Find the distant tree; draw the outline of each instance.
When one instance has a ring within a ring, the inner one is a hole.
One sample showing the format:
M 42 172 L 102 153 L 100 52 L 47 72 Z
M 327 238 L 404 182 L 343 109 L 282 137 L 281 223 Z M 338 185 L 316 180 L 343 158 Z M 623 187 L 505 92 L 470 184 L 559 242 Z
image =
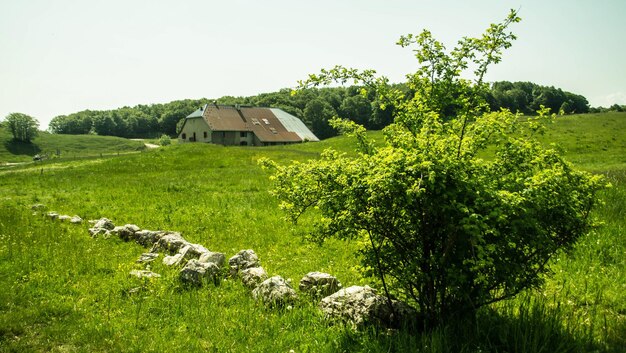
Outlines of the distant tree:
M 92 130 L 94 117 L 95 117 L 100 113 L 95 111 L 87 110 L 67 115 L 61 115 L 53 118 L 49 124 L 49 131 L 53 133 L 62 134 L 87 134 Z
M 176 133 L 178 136 L 182 130 L 185 120 L 186 119 L 183 119 L 179 120 L 176 126 Z
M 317 95 L 318 98 L 326 102 L 336 111 L 338 111 L 341 104 L 345 95 L 345 88 L 325 88 L 323 89 L 316 89 Z M 300 96 L 299 92 L 296 96 Z
M 331 105 L 323 99 L 318 98 L 308 102 L 304 110 L 304 122 L 310 127 L 312 131 L 318 138 L 323 139 L 337 135 L 337 131 L 329 125 L 329 120 L 333 118 L 337 114 Z
M 113 117 L 107 112 L 103 112 L 95 117 L 93 121 L 93 126 L 94 130 L 98 135 L 109 136 L 114 136 L 117 130 L 117 126 L 115 121 Z
M 579 113 L 585 113 L 589 111 L 589 104 L 585 97 L 553 87 L 542 86 L 529 82 L 516 82 L 501 81 L 492 83 L 490 91 L 486 93 L 486 99 L 492 111 L 496 111 L 501 108 L 505 108 L 515 112 L 519 112 L 526 115 L 536 115 L 538 110 L 543 106 L 549 108 L 553 112 L 557 112 L 561 111 L 566 114 Z
M 50 121 L 48 130 L 52 133 L 64 133 L 65 127 L 67 123 L 68 117 L 65 115 L 60 115 L 55 117 Z
M 216 100 L 216 104 L 225 105 L 229 105 L 233 106 L 238 104 L 241 105 L 245 105 L 249 104 L 249 98 L 245 97 L 224 96 Z
M 11 113 L 5 117 L 5 125 L 9 130 L 13 136 L 14 140 L 25 142 L 31 142 L 32 139 L 37 136 L 38 132 L 39 122 L 34 118 L 28 115 L 21 113 Z
M 371 128 L 371 123 L 372 112 L 371 101 L 365 96 L 358 93 L 357 94 L 344 98 L 340 107 L 339 108 L 340 117 L 351 120 L 361 125 L 363 125 L 367 128 Z
M 189 112 L 186 110 L 180 110 L 176 109 L 166 108 L 166 109 L 161 116 L 159 120 L 160 129 L 164 134 L 172 135 L 176 133 L 176 128 L 177 124 L 193 111 Z
M 564 102 L 563 102 L 559 110 L 560 113 L 563 114 L 570 114 L 574 111 L 573 104 L 571 101 L 566 101 Z
M 588 113 L 590 108 L 588 100 L 584 96 L 568 92 L 564 92 L 569 105 L 571 109 L 570 113 L 575 113 L 579 114 Z

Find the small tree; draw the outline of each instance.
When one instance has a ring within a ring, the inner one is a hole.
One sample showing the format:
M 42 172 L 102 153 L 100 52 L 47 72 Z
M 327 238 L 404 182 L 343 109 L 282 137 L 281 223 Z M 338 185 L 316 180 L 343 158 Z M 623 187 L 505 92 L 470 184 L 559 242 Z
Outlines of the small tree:
M 163 134 L 159 139 L 159 144 L 162 146 L 167 146 L 171 144 L 171 138 L 167 135 Z
M 382 109 L 393 107 L 395 123 L 384 129 L 386 145 L 377 147 L 367 139 L 364 128 L 352 122 L 335 119 L 332 125 L 357 139 L 360 153 L 354 157 L 327 149 L 318 160 L 281 166 L 267 160 L 262 163 L 274 169 L 275 193 L 291 220 L 297 221 L 305 211 L 314 208 L 319 216 L 312 239 L 322 241 L 329 237 L 361 240 L 360 256 L 367 273 L 380 279 L 387 296 L 394 295 L 415 304 L 426 327 L 432 327 L 452 318 L 474 313 L 479 307 L 514 296 L 524 289 L 538 286 L 549 271 L 549 260 L 559 251 L 570 248 L 591 226 L 590 214 L 601 179 L 575 170 L 552 149 L 544 149 L 533 137 L 542 130 L 539 121 L 548 117 L 544 109 L 537 118 L 524 121 L 507 110 L 490 112 L 483 98 L 488 87 L 482 81 L 489 66 L 500 61 L 501 54 L 516 37 L 506 31 L 510 24 L 520 21 L 513 10 L 504 22 L 491 25 L 481 38 L 463 38 L 450 53 L 427 30 L 416 36 L 410 35 L 400 38 L 401 46 L 416 46 L 414 53 L 422 67 L 408 77 L 407 85 L 416 94 L 408 100 L 383 77 L 376 77 L 374 71 L 361 71 L 339 67 L 313 75 L 301 83 L 302 87 L 353 80 L 377 92 Z M 472 82 L 460 76 L 471 64 L 474 69 Z M 491 158 L 480 157 L 487 148 L 494 152 Z
M 13 136 L 14 140 L 25 142 L 30 142 L 33 138 L 37 136 L 39 124 L 39 122 L 34 118 L 25 114 L 19 113 L 12 113 L 7 115 L 5 119 L 5 126 L 9 129 Z

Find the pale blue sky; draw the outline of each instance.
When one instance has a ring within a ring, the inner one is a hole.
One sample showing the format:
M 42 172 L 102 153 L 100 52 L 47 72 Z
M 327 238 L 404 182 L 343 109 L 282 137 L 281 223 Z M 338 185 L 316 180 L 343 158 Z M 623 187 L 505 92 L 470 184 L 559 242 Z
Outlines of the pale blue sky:
M 315 1 L 273 0 L 228 0 L 223 1 L 201 0 L 0 0 L 0 119 L 12 111 L 33 115 L 45 127 L 54 116 L 90 109 L 109 109 L 139 104 L 162 103 L 185 98 L 217 98 L 225 95 L 246 96 L 295 86 L 297 81 L 322 68 L 337 65 L 374 69 L 398 83 L 417 66 L 410 51 L 394 45 L 400 35 L 428 29 L 450 48 L 461 36 L 481 34 L 489 24 L 503 19 L 511 8 L 520 9 L 521 22 L 512 28 L 519 38 L 506 54 L 502 63 L 492 68 L 487 80 L 531 81 L 538 84 L 554 86 L 586 96 L 592 106 L 626 104 L 626 0 L 478 0 L 474 1 L 396 0 L 377 1 L 361 0 L 319 0 Z

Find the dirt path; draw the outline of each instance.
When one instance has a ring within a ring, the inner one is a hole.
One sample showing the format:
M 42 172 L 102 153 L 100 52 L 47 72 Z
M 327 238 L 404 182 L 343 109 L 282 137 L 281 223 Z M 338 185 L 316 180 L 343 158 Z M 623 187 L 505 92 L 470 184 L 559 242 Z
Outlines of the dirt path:
M 161 147 L 160 145 L 144 142 L 145 147 L 149 149 L 152 149 Z M 129 140 L 138 141 L 145 141 L 145 139 L 134 138 L 136 139 L 131 139 Z

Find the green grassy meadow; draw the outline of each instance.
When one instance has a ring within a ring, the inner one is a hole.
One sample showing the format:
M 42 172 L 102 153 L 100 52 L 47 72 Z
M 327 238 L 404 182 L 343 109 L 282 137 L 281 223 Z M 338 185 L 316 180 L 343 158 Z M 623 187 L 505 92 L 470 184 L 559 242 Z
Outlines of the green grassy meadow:
M 110 136 L 78 135 L 65 135 L 51 134 L 47 132 L 39 132 L 38 136 L 33 139 L 32 143 L 25 143 L 17 141 L 13 141 L 13 137 L 9 131 L 0 127 L 0 165 L 7 163 L 31 162 L 36 154 L 46 154 L 50 157 L 58 157 L 62 159 L 82 158 L 95 156 L 114 155 L 136 151 L 140 151 L 145 149 L 144 143 L 140 141 L 136 141 Z
M 151 269 L 163 276 L 159 279 L 141 280 L 128 275 L 132 269 L 144 268 L 134 263 L 145 248 L 116 239 L 90 238 L 87 224 L 77 226 L 53 221 L 32 214 L 31 204 L 44 203 L 48 210 L 89 219 L 108 217 L 117 225 L 132 223 L 143 229 L 180 231 L 188 241 L 200 243 L 210 250 L 224 252 L 228 258 L 241 249 L 254 249 L 268 273 L 292 279 L 294 288 L 307 271 L 324 271 L 335 275 L 345 285 L 379 285 L 363 277 L 354 254 L 357 244 L 331 240 L 320 246 L 303 241 L 302 236 L 312 228 L 306 218 L 297 227 L 284 221 L 276 200 L 269 195 L 269 174 L 258 166 L 258 158 L 267 157 L 282 163 L 315 158 L 327 146 L 348 152 L 355 144 L 350 138 L 341 137 L 310 144 L 268 147 L 228 147 L 200 144 L 175 144 L 163 148 L 111 158 L 61 159 L 0 169 L 0 352 L 161 352 L 165 351 L 268 352 L 481 352 L 626 352 L 626 127 L 626 113 L 558 117 L 543 138 L 546 143 L 557 143 L 576 167 L 605 175 L 613 186 L 600 195 L 604 203 L 594 214 L 603 224 L 582 240 L 570 254 L 560 254 L 553 263 L 554 275 L 538 290 L 529 291 L 514 299 L 482 309 L 474 323 L 454 323 L 430 333 L 415 332 L 407 328 L 392 332 L 373 328 L 357 331 L 342 324 L 328 324 L 311 301 L 302 296 L 292 309 L 269 309 L 255 302 L 238 280 L 226 279 L 218 285 L 189 290 L 180 286 L 176 270 L 154 261 Z M 6 151 L 2 149 L 0 160 L 11 160 Z M 374 139 L 382 140 L 381 132 L 372 132 Z M 41 149 L 50 148 L 36 140 Z

